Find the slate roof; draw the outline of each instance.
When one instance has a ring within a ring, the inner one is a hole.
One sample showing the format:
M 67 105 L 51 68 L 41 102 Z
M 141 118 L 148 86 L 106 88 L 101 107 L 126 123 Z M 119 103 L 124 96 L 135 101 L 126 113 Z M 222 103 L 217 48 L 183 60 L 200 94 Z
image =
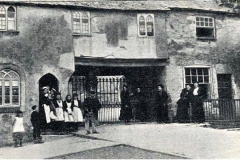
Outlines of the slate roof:
M 6 3 L 23 4 L 45 5 L 54 6 L 65 6 L 80 7 L 94 9 L 102 9 L 129 10 L 160 10 L 165 11 L 173 9 L 191 9 L 196 10 L 215 11 L 224 12 L 228 12 L 232 9 L 221 6 L 218 4 L 218 0 L 160 0 L 156 1 L 152 0 L 146 1 L 112 1 L 108 0 L 90 1 L 92 0 L 86 1 L 88 0 L 82 1 L 83 0 L 78 1 L 58 0 L 52 1 L 54 0 L 30 0 L 26 1 L 16 0 L 1 0 L 0 2 Z

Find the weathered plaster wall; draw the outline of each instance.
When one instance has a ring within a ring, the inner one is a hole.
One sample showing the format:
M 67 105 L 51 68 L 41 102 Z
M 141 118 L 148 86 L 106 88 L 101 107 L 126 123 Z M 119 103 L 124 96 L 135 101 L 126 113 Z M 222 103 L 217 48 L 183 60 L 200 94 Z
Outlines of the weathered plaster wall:
M 74 56 L 72 42 L 71 19 L 71 12 L 68 10 L 47 8 L 27 7 L 19 6 L 17 9 L 17 29 L 20 33 L 15 36 L 5 36 L 0 39 L 0 68 L 4 68 L 7 64 L 9 68 L 15 70 L 21 75 L 21 108 L 24 112 L 24 120 L 27 132 L 30 124 L 31 105 L 38 105 L 39 99 L 39 79 L 46 74 L 49 73 L 53 74 L 59 81 L 59 90 L 61 90 L 64 96 L 68 93 L 67 87 L 68 81 L 71 75 L 74 71 Z M 5 114 L 0 114 L 0 124 L 4 125 L 0 129 L 0 139 L 7 139 L 9 140 L 0 142 L 0 146 L 7 142 L 11 142 L 10 134 L 11 136 L 11 123 L 9 127 L 10 119 L 16 115 L 14 114 L 7 113 Z M 11 116 L 8 121 L 3 117 Z M 66 61 L 61 60 L 66 58 Z
M 240 41 L 239 37 L 240 35 L 240 28 L 238 27 L 240 24 L 239 18 L 216 14 L 198 13 L 176 11 L 174 12 L 169 12 L 166 19 L 166 26 L 168 41 L 168 52 L 170 59 L 170 64 L 166 68 L 166 82 L 167 88 L 169 92 L 172 96 L 174 103 L 178 100 L 181 90 L 184 86 L 183 79 L 184 79 L 183 68 L 185 66 L 195 65 L 204 66 L 209 66 L 210 68 L 211 83 L 210 98 L 218 98 L 217 83 L 217 73 L 229 73 L 233 74 L 233 80 L 236 75 L 231 65 L 232 59 L 234 60 L 233 53 L 239 53 Z M 196 36 L 196 32 L 195 19 L 196 16 L 211 16 L 215 17 L 216 33 L 216 40 L 197 40 Z M 237 81 L 232 80 L 235 94 L 234 98 L 238 98 L 239 92 Z
M 165 13 L 155 13 L 155 37 L 138 37 L 137 12 L 128 12 L 124 13 L 120 12 L 109 12 L 95 11 L 91 13 L 91 37 L 74 37 L 74 51 L 76 56 L 82 56 L 80 55 L 96 57 L 129 58 L 167 58 L 166 45 L 165 18 Z

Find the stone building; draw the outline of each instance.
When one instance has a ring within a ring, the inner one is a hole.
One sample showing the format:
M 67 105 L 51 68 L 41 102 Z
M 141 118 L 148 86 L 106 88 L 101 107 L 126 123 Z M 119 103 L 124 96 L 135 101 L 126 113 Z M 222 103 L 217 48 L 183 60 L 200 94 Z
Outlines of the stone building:
M 64 100 L 66 95 L 75 92 L 79 93 L 80 98 L 92 87 L 100 92 L 99 84 L 105 84 L 96 77 L 104 78 L 115 87 L 116 82 L 127 83 L 132 94 L 134 94 L 136 87 L 141 87 L 146 94 L 149 106 L 149 115 L 153 115 L 152 106 L 153 95 L 157 84 L 163 83 L 172 100 L 171 110 L 175 111 L 178 98 L 181 90 L 186 84 L 190 84 L 197 79 L 207 91 L 209 99 L 226 98 L 239 98 L 238 77 L 238 71 L 236 66 L 240 45 L 240 41 L 238 5 L 234 2 L 213 0 L 173 1 L 137 1 L 61 2 L 49 2 L 43 1 L 36 2 L 0 1 L 0 8 L 0 125 L 1 144 L 11 143 L 11 122 L 17 109 L 21 109 L 24 113 L 24 118 L 27 131 L 31 125 L 29 120 L 32 105 L 38 104 L 40 91 L 43 86 L 48 86 L 62 92 L 62 96 Z M 116 88 L 118 97 L 122 85 Z

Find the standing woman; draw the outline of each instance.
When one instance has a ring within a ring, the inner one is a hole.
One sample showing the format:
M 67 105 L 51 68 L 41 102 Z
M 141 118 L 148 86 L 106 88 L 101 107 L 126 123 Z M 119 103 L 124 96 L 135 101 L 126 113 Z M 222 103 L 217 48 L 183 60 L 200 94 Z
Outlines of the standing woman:
M 137 91 L 137 92 L 135 96 L 136 98 L 137 103 L 136 106 L 136 119 L 138 119 L 142 122 L 146 121 L 147 117 L 147 106 L 145 96 L 141 91 L 141 90 L 138 86 Z
M 198 82 L 194 82 L 194 87 L 191 91 L 192 99 L 191 97 L 192 111 L 192 122 L 195 123 L 201 123 L 205 122 L 205 115 L 203 105 L 203 101 L 205 98 L 206 94 L 203 88 L 199 87 L 199 83 Z
M 190 85 L 186 85 L 186 88 L 182 89 L 182 91 L 180 95 L 180 99 L 177 102 L 178 105 L 177 110 L 177 118 L 180 123 L 184 123 L 189 122 L 190 119 L 189 118 L 188 110 L 190 107 L 190 92 L 191 88 Z
M 56 92 L 55 95 L 55 100 L 53 102 L 54 105 L 56 110 L 56 115 L 58 118 L 55 122 L 55 128 L 54 128 L 56 132 L 61 134 L 63 133 L 64 117 L 63 106 L 63 102 L 61 98 L 61 94 L 60 92 Z
M 167 123 L 168 121 L 168 106 L 167 104 L 168 100 L 168 96 L 167 92 L 162 89 L 164 89 L 163 85 L 158 85 L 158 89 L 157 93 L 155 97 L 155 102 L 157 114 L 157 123 Z
M 130 101 L 128 87 L 125 85 L 123 85 L 123 89 L 120 95 L 121 97 L 121 111 L 122 115 L 119 116 L 122 116 L 123 121 L 124 119 L 125 124 L 129 123 L 129 122 L 132 117 L 132 110 L 130 105 Z
M 82 108 L 81 102 L 82 101 L 78 100 L 78 94 L 76 93 L 74 93 L 73 96 L 72 108 L 73 112 L 74 124 L 74 131 L 78 131 L 78 128 L 81 122 L 82 123 L 83 121 L 83 115 L 81 110 Z
M 65 99 L 63 106 L 64 116 L 65 128 L 67 133 L 69 133 L 71 129 L 73 126 L 74 121 L 72 107 L 72 100 L 71 95 L 68 94 L 66 97 L 66 101 Z

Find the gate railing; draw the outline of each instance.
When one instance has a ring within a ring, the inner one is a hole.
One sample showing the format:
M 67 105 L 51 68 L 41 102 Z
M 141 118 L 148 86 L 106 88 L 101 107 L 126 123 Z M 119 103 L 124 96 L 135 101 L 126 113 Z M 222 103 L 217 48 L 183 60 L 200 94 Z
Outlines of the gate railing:
M 209 99 L 204 101 L 204 105 L 205 115 L 206 120 L 227 120 L 231 121 L 236 120 L 240 120 L 240 99 Z

